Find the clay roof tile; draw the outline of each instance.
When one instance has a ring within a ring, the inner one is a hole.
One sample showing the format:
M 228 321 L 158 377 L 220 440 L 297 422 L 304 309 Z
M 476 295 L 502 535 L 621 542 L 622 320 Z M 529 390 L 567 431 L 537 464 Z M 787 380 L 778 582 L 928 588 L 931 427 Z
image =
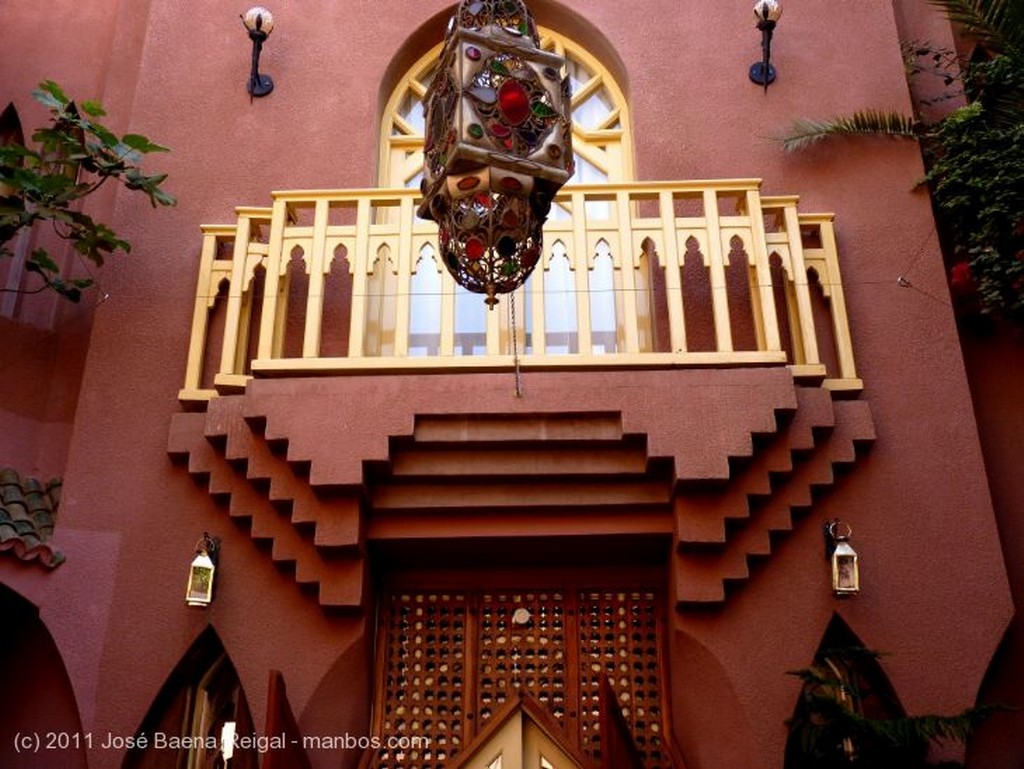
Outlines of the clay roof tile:
M 49 542 L 54 530 L 62 485 L 60 479 L 53 479 L 44 484 L 36 478 L 23 478 L 12 468 L 0 467 L 0 553 L 13 553 L 16 558 L 25 561 L 35 560 L 50 568 L 54 568 L 65 560 L 65 556 Z

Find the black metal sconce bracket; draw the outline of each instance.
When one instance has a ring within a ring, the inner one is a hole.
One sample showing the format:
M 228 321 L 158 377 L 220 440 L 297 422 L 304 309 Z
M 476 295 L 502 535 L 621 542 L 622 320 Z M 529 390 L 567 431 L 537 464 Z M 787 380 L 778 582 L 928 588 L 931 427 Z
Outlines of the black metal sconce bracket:
M 776 80 L 776 69 L 770 64 L 771 52 L 771 42 L 776 22 L 768 19 L 763 19 L 758 22 L 757 27 L 762 32 L 762 60 L 754 63 L 750 66 L 749 75 L 751 81 L 764 87 L 766 93 L 768 86 Z
M 257 18 L 257 26 L 253 29 L 246 28 L 253 45 L 252 50 L 251 71 L 247 86 L 247 90 L 251 98 L 264 97 L 273 91 L 274 85 L 272 78 L 267 75 L 260 75 L 259 70 L 259 62 L 263 44 L 268 39 L 268 33 L 261 29 L 261 19 Z

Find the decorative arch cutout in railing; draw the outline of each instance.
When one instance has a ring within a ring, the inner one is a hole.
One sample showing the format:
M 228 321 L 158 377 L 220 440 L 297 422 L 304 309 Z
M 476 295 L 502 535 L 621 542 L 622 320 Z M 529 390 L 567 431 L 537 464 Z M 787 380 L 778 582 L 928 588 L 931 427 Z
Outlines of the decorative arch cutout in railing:
M 415 218 L 419 191 L 399 189 L 275 192 L 271 208 L 238 208 L 236 224 L 205 226 L 183 402 L 203 402 L 218 393 L 239 390 L 251 376 L 284 376 L 396 371 L 508 370 L 518 351 L 523 369 L 640 368 L 694 366 L 789 366 L 794 376 L 839 391 L 859 391 L 831 214 L 799 214 L 796 197 L 761 197 L 759 179 L 586 185 L 564 188 L 555 202 L 570 215 L 547 221 L 544 257 L 525 286 L 490 313 L 481 298 L 456 286 L 442 266 L 435 224 Z

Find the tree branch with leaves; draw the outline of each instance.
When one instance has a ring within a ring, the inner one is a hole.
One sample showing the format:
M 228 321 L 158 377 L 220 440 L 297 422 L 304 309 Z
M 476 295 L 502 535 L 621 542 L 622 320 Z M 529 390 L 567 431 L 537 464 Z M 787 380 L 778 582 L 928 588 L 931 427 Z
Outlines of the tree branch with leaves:
M 32 96 L 50 110 L 51 117 L 48 125 L 36 130 L 32 137 L 35 147 L 15 143 L 0 146 L 0 258 L 13 258 L 16 252 L 12 246 L 18 236 L 38 223 L 49 223 L 56 235 L 70 244 L 76 253 L 100 268 L 108 256 L 117 252 L 130 253 L 131 245 L 107 226 L 81 211 L 80 203 L 111 180 L 146 196 L 153 207 L 176 205 L 176 198 L 161 188 L 167 174 L 145 175 L 139 165 L 145 155 L 168 150 L 140 134 L 118 136 L 98 121 L 107 114 L 97 101 L 73 102 L 54 81 L 44 81 Z M 50 290 L 74 302 L 80 301 L 82 290 L 94 284 L 90 278 L 64 278 L 54 257 L 43 247 L 33 249 L 26 259 L 25 270 L 38 276 L 38 286 L 16 290 L 22 293 L 37 293 Z

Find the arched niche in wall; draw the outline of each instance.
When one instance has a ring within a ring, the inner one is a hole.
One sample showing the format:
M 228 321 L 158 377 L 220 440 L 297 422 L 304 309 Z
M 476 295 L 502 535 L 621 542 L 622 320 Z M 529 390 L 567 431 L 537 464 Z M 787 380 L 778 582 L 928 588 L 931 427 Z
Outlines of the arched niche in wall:
M 365 704 L 372 701 L 372 654 L 373 628 L 369 627 L 341 651 L 333 663 L 320 680 L 301 713 L 300 719 L 303 734 L 309 736 L 343 734 L 371 734 L 369 723 L 371 714 Z
M 995 704 L 1008 708 L 1008 712 L 999 713 L 982 723 L 969 737 L 966 744 L 966 765 L 973 767 L 992 767 L 997 769 L 1019 765 L 1019 748 L 1024 742 L 1024 692 L 1019 684 L 1024 678 L 1024 623 L 1019 613 L 1010 623 L 999 646 L 990 663 L 979 690 L 976 706 Z
M 159 691 L 136 734 L 137 738 L 146 738 L 144 747 L 136 747 L 128 752 L 122 765 L 124 769 L 212 769 L 225 766 L 219 749 L 222 729 L 226 722 L 235 722 L 237 735 L 251 735 L 255 733 L 251 713 L 237 673 L 216 631 L 208 626 L 184 654 Z M 259 755 L 253 750 L 236 750 L 230 761 L 231 769 L 258 769 Z M 167 736 L 168 744 L 159 748 L 152 737 L 156 732 Z M 171 744 L 169 739 L 173 736 L 181 739 Z
M 674 731 L 687 766 L 727 766 L 744 767 L 757 765 L 759 752 L 752 738 L 752 730 L 741 698 L 725 666 L 712 650 L 688 633 L 676 629 L 670 637 L 670 659 L 672 680 Z
M 880 653 L 866 647 L 839 614 L 833 614 L 810 667 L 795 672 L 804 682 L 793 716 L 788 724 L 790 732 L 786 747 L 784 769 L 829 769 L 848 766 L 869 766 L 875 769 L 922 767 L 928 742 L 910 740 L 902 747 L 880 735 L 887 721 L 898 731 L 896 721 L 906 715 L 880 663 Z M 870 729 L 866 721 L 881 726 L 882 730 Z
M 10 769 L 82 769 L 86 767 L 85 744 L 72 738 L 83 732 L 75 696 L 60 652 L 34 605 L 0 583 L 0 715 L 0 766 Z M 53 746 L 59 749 L 16 752 L 14 741 L 17 734 L 67 735 L 66 744 Z

